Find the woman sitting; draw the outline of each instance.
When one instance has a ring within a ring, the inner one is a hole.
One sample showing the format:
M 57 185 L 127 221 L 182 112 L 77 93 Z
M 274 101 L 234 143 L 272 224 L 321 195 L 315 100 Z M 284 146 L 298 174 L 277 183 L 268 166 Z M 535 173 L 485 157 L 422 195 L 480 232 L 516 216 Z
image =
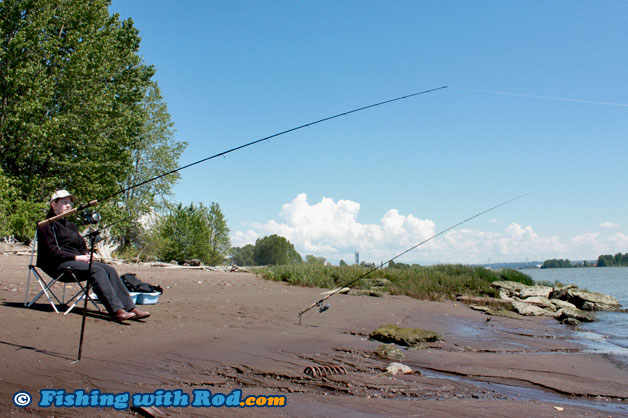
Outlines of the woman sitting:
M 113 319 L 120 321 L 131 319 L 140 319 L 149 317 L 150 313 L 138 310 L 132 300 L 126 287 L 113 267 L 103 263 L 92 261 L 91 272 L 89 268 L 90 255 L 85 242 L 76 225 L 64 218 L 50 222 L 38 228 L 38 251 L 37 266 L 43 270 L 52 277 L 57 277 L 62 269 L 71 269 L 79 275 L 89 274 L 95 292 Z M 58 190 L 51 196 L 50 207 L 47 218 L 62 214 L 71 210 L 76 198 L 65 190 Z

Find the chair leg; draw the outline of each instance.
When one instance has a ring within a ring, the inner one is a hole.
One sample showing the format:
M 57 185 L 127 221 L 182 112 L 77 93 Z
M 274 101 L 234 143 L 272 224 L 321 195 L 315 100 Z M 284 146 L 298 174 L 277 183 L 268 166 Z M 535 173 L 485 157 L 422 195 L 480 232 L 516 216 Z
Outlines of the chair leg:
M 78 303 L 86 297 L 98 311 L 101 311 L 100 307 L 96 304 L 94 300 L 87 294 L 87 287 L 82 285 L 82 284 L 78 278 L 74 273 L 75 272 L 70 271 L 69 274 L 73 279 L 75 284 L 79 286 L 80 290 L 67 302 L 69 303 L 76 298 L 75 302 L 64 312 L 64 316 L 71 312 Z
M 28 292 L 25 300 L 25 307 L 31 307 L 41 296 L 45 294 L 54 310 L 57 314 L 59 312 L 56 306 L 52 300 L 52 297 L 54 297 L 60 305 L 62 303 L 51 289 L 51 288 L 58 280 L 58 278 L 52 278 L 47 284 L 45 281 L 37 271 L 34 265 L 30 265 L 28 269 L 32 272 L 38 283 L 42 289 L 29 303 L 28 300 Z
M 25 307 L 31 307 L 41 296 L 46 295 L 47 298 L 53 309 L 57 313 L 59 313 L 57 306 L 54 302 L 53 297 L 57 304 L 66 306 L 73 301 L 75 302 L 63 313 L 66 315 L 85 297 L 87 288 L 82 285 L 77 276 L 71 271 L 64 272 L 55 278 L 53 278 L 48 282 L 45 281 L 34 265 L 29 265 L 29 281 L 31 272 L 42 289 L 32 300 L 28 301 L 28 293 L 26 294 L 25 303 Z M 80 290 L 77 292 L 66 302 L 66 290 L 67 284 L 64 280 L 63 295 L 61 301 L 53 291 L 52 288 L 64 275 L 68 275 L 73 279 L 72 283 L 77 284 Z M 100 307 L 95 303 L 94 299 L 88 296 L 89 300 L 98 311 L 101 311 Z
M 86 289 L 77 279 L 76 284 L 82 289 L 74 295 L 68 302 L 68 303 L 76 298 L 75 302 L 63 313 L 66 315 L 71 312 L 78 303 L 86 297 L 98 311 L 101 311 L 100 307 L 96 304 L 93 298 L 87 295 Z M 75 280 L 77 278 L 74 276 Z

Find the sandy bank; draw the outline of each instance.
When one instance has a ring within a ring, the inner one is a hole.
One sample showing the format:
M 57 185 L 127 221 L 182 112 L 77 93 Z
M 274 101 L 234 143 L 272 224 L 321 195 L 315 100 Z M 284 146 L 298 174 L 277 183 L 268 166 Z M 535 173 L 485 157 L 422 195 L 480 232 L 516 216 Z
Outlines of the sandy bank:
M 43 408 L 36 406 L 41 389 L 88 390 L 96 388 L 104 392 L 150 393 L 162 388 L 190 393 L 199 388 L 227 394 L 238 388 L 246 395 L 286 395 L 287 406 L 281 409 L 255 409 L 255 415 L 320 416 L 344 414 L 348 416 L 470 416 L 520 416 L 522 407 L 530 416 L 628 416 L 628 370 L 610 357 L 582 352 L 567 328 L 550 319 L 514 319 L 486 316 L 459 303 L 422 301 L 394 296 L 378 298 L 338 295 L 330 299 L 331 309 L 320 315 L 315 309 L 303 316 L 303 325 L 297 325 L 297 312 L 320 298 L 320 289 L 301 288 L 265 281 L 247 273 L 228 273 L 129 266 L 118 266 L 119 272 L 135 272 L 143 279 L 166 289 L 157 305 L 148 307 L 154 316 L 143 322 L 115 323 L 89 311 L 82 363 L 71 364 L 77 354 L 81 316 L 80 309 L 68 316 L 56 315 L 42 298 L 34 309 L 23 308 L 28 258 L 12 255 L 0 255 L 0 312 L 4 322 L 0 339 L 0 415 L 5 416 L 83 416 L 86 411 L 75 408 Z M 405 351 L 403 363 L 422 373 L 391 377 L 383 372 L 390 361 L 379 359 L 372 351 L 381 344 L 365 338 L 372 330 L 385 323 L 433 330 L 444 336 L 444 341 Z M 170 416 L 252 415 L 250 409 L 162 408 Z M 348 373 L 313 379 L 304 373 L 307 366 L 342 366 Z M 20 389 L 34 394 L 35 402 L 26 409 L 14 407 L 11 396 Z M 134 416 L 130 410 L 90 409 L 90 415 Z M 577 403 L 600 397 L 607 400 L 599 406 L 610 406 L 610 412 Z M 550 402 L 523 399 L 535 389 L 545 391 Z M 496 384 L 516 386 L 512 393 Z

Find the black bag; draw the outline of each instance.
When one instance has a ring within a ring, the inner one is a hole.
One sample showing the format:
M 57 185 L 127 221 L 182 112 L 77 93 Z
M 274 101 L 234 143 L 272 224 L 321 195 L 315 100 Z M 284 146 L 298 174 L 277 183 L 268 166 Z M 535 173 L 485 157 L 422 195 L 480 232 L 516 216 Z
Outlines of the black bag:
M 163 294 L 163 289 L 159 286 L 154 285 L 140 281 L 134 273 L 126 273 L 121 276 L 122 281 L 130 292 L 137 292 L 146 293 L 159 292 L 159 294 Z

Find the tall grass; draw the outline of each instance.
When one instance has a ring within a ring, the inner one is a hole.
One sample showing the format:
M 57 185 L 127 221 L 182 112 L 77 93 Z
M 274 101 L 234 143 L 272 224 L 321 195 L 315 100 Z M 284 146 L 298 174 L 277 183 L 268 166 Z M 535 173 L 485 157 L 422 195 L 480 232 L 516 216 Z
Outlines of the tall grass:
M 385 268 L 377 270 L 353 284 L 349 287 L 368 289 L 377 284 L 379 289 L 393 294 L 406 295 L 416 298 L 433 300 L 452 299 L 457 295 L 484 296 L 496 296 L 496 292 L 491 286 L 492 281 L 507 280 L 516 281 L 529 285 L 535 284 L 533 280 L 528 276 L 516 270 L 509 269 L 489 270 L 482 267 L 475 267 L 460 265 L 436 265 L 423 267 L 413 267 L 409 269 Z M 268 280 L 281 281 L 295 285 L 311 287 L 334 288 L 343 286 L 372 269 L 368 267 L 350 266 L 328 266 L 305 264 L 295 265 L 272 266 L 260 268 L 256 272 Z

